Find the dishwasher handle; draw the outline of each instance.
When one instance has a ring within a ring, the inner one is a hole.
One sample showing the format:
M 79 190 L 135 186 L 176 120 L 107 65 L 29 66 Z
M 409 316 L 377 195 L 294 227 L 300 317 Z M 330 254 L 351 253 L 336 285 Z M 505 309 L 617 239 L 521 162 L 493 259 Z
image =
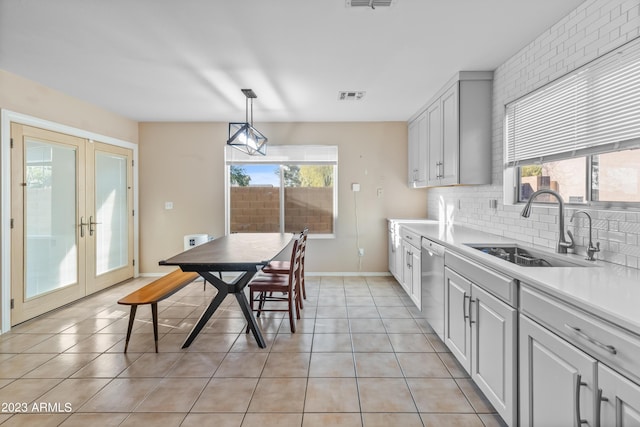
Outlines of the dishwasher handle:
M 423 250 L 427 252 L 433 256 L 444 257 L 445 247 L 428 239 L 423 237 L 421 243 Z

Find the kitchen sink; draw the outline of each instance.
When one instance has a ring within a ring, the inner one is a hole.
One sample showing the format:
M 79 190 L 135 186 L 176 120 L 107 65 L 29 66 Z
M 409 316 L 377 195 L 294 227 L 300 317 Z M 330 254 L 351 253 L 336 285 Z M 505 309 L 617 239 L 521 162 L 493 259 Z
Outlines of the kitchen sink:
M 466 244 L 470 247 L 514 264 L 527 267 L 591 267 L 595 265 L 587 261 L 583 261 L 575 259 L 568 259 L 563 255 L 555 255 L 528 247 L 524 247 L 516 244 Z

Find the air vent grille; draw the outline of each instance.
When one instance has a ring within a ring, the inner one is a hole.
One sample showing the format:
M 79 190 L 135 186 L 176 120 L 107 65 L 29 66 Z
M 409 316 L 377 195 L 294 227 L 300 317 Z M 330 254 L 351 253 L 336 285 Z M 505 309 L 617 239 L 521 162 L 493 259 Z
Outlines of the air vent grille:
M 393 5 L 397 0 L 346 0 L 346 7 L 369 7 L 373 8 L 380 7 L 389 7 Z
M 365 96 L 366 92 L 364 91 L 340 91 L 338 96 L 338 100 L 342 101 L 357 100 L 355 101 L 360 100 Z

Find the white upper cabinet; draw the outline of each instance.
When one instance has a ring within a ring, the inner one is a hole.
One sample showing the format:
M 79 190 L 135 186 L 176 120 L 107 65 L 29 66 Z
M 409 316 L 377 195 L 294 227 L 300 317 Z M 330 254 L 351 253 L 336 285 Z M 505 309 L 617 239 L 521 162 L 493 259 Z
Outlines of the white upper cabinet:
M 410 186 L 439 186 L 465 184 L 489 184 L 491 180 L 491 108 L 492 72 L 459 72 L 445 85 L 427 105 L 426 109 L 409 123 L 409 160 Z M 424 161 L 422 157 L 423 151 L 411 153 L 412 139 L 418 141 L 418 131 L 411 132 L 412 124 L 426 120 Z M 412 182 L 422 182 L 417 179 L 412 179 L 412 172 L 421 170 L 414 162 L 426 162 L 426 185 L 412 185 Z
M 427 117 L 426 113 L 422 113 L 414 120 L 408 123 L 408 185 L 413 188 L 426 187 L 427 183 Z

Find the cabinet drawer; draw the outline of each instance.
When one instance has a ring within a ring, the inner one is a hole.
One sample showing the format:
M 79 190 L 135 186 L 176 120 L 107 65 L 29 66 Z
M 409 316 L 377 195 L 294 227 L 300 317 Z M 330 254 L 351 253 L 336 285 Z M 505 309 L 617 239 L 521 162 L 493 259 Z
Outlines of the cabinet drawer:
M 520 307 L 521 312 L 536 320 L 595 358 L 616 369 L 625 372 L 636 379 L 640 381 L 640 337 L 592 315 L 558 300 L 551 296 L 530 287 L 525 284 L 521 284 Z
M 401 225 L 400 230 L 400 237 L 408 243 L 416 248 L 420 248 L 421 242 L 421 235 L 409 230 Z
M 507 276 L 500 274 L 477 263 L 452 252 L 445 251 L 445 265 L 454 270 L 458 273 L 504 301 L 514 307 L 517 305 L 516 302 L 517 290 L 515 280 Z

